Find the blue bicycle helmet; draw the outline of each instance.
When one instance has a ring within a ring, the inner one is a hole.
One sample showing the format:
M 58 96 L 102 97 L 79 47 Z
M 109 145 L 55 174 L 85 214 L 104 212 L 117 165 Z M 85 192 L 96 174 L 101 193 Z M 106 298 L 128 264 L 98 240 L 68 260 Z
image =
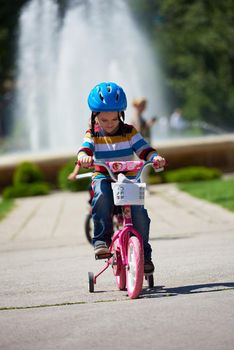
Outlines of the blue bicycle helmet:
M 124 111 L 127 107 L 127 99 L 124 90 L 120 86 L 115 83 L 111 82 L 104 82 L 95 86 L 91 91 L 88 97 L 88 104 L 91 111 L 96 112 L 101 112 L 120 111 L 118 112 Z

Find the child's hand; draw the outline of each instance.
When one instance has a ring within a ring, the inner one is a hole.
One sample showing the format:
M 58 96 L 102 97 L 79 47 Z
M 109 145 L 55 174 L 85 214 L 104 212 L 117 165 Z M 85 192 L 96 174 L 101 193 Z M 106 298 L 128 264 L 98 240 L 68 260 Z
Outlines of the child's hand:
M 155 169 L 162 168 L 166 165 L 166 160 L 162 157 L 159 155 L 155 156 L 153 159 L 154 167 Z
M 81 167 L 86 168 L 90 168 L 92 166 L 93 162 L 93 157 L 89 156 L 83 156 L 80 160 L 79 158 L 80 165 Z

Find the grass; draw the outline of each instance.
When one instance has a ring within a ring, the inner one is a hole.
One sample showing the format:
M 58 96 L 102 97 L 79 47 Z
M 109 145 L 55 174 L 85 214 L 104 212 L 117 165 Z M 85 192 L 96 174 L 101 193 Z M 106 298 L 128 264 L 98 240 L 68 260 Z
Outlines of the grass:
M 5 200 L 3 199 L 1 200 L 0 198 L 0 220 L 3 219 L 14 206 L 14 201 L 10 199 Z
M 180 190 L 187 192 L 194 196 L 208 201 L 219 205 L 231 211 L 234 211 L 234 179 L 222 180 L 224 179 L 216 179 L 218 180 L 203 181 L 187 183 L 177 184 Z

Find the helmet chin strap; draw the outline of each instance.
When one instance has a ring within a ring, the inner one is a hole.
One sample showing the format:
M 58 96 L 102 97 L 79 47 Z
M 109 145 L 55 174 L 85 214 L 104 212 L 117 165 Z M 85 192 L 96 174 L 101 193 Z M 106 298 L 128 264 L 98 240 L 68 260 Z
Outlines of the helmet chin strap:
M 119 120 L 123 122 L 124 122 L 125 118 L 125 113 L 126 112 L 123 111 L 119 112 Z

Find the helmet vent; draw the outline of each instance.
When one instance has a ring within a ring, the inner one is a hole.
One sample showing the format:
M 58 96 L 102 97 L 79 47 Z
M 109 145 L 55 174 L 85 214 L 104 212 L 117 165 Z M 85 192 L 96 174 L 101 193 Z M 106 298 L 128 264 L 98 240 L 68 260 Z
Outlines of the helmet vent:
M 109 93 L 113 90 L 112 89 L 110 85 L 107 85 L 107 90 Z
M 118 102 L 120 94 L 120 92 L 121 91 L 117 90 L 116 97 L 116 102 Z
M 104 98 L 102 93 L 100 92 L 99 91 L 99 96 L 102 102 L 103 100 L 104 102 Z

